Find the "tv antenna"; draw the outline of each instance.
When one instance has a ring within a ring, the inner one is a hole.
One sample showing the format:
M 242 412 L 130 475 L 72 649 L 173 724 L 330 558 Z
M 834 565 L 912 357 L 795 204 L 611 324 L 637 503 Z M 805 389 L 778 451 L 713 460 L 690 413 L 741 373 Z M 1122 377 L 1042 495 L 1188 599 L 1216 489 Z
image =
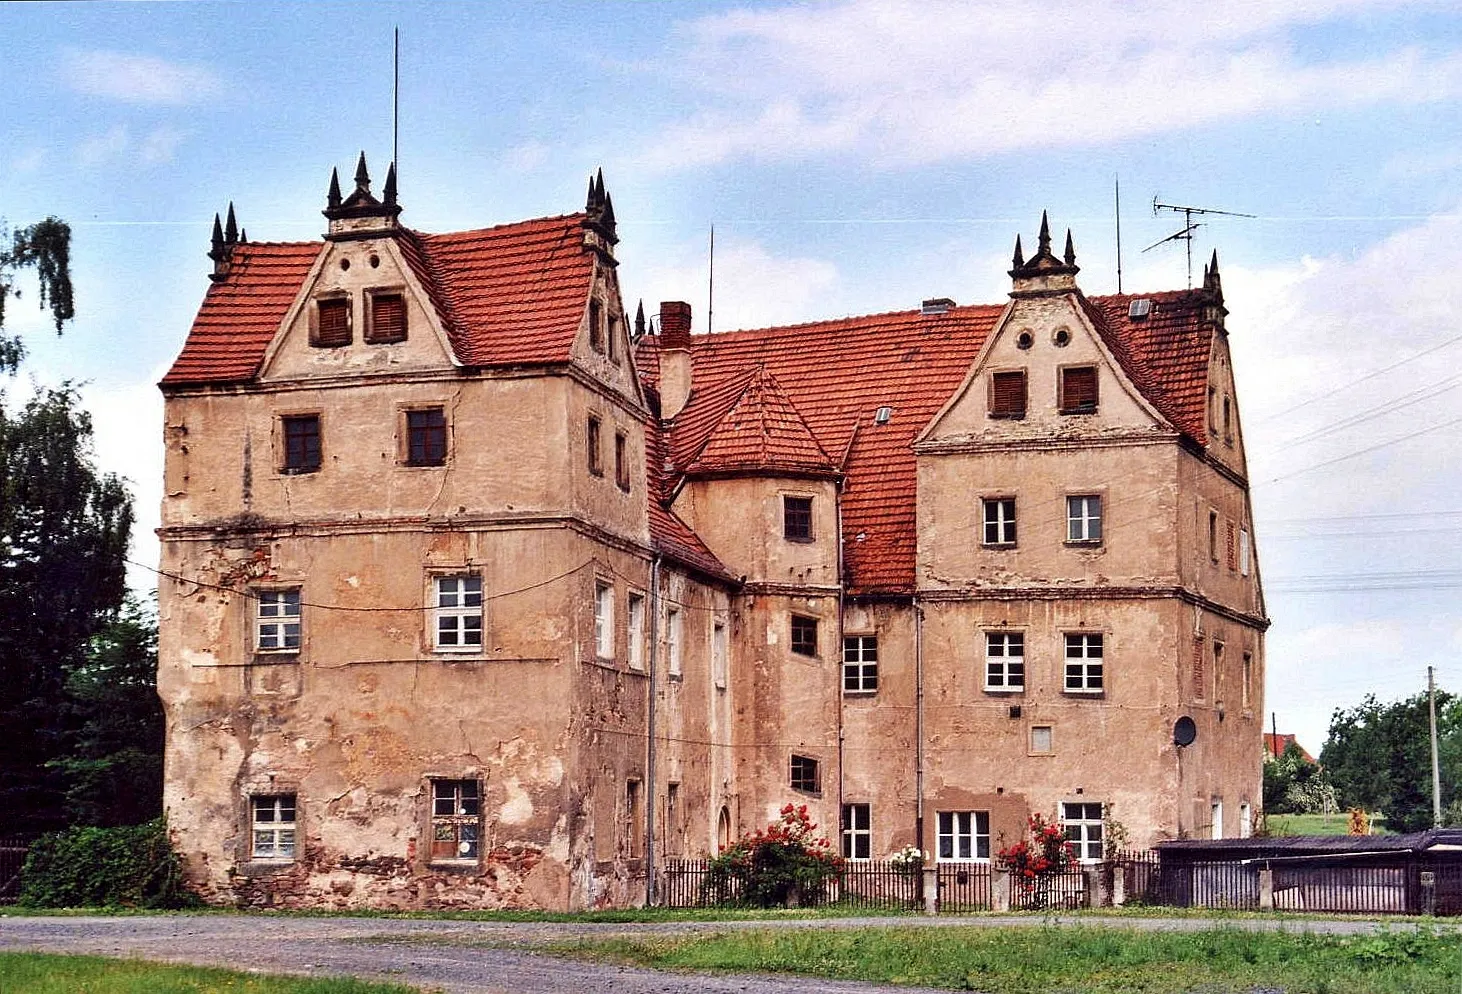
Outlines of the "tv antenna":
M 1192 288 L 1192 243 L 1195 231 L 1203 222 L 1194 222 L 1194 216 L 1218 215 L 1248 218 L 1253 218 L 1258 215 L 1237 212 L 1183 205 L 1174 205 L 1161 202 L 1154 196 L 1153 203 L 1154 216 L 1160 216 L 1163 210 L 1184 214 L 1184 228 L 1142 249 L 1144 253 L 1167 242 L 1181 240 L 1186 242 L 1188 289 Z

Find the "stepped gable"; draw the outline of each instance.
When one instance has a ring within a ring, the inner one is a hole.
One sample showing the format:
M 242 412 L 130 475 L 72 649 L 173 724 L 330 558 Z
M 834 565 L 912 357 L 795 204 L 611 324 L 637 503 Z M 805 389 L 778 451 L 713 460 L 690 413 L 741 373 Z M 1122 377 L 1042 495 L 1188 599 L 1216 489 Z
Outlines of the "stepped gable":
M 210 284 L 182 351 L 162 381 L 163 386 L 202 383 L 241 382 L 252 378 L 318 255 L 323 242 L 271 243 L 245 243 L 234 245 L 226 278 Z
M 704 399 L 696 398 L 676 420 L 675 465 L 684 474 L 700 476 L 749 471 L 798 476 L 837 476 L 837 469 L 784 389 L 764 365 L 756 365 L 742 375 L 728 379 L 723 387 L 709 391 Z
M 1206 290 L 1193 289 L 1158 293 L 1116 295 L 1094 298 L 1091 303 L 1106 315 L 1110 326 L 1119 330 L 1119 336 L 1149 372 L 1152 384 L 1149 400 L 1186 435 L 1202 445 L 1208 445 L 1207 416 L 1208 375 L 1214 331 L 1212 325 L 1203 320 L 1202 311 L 1212 298 Z M 1151 300 L 1151 313 L 1145 319 L 1133 320 L 1128 317 L 1131 301 L 1138 299 Z
M 468 366 L 548 365 L 567 362 L 588 300 L 594 272 L 593 254 L 583 248 L 583 213 L 527 221 L 479 230 L 435 235 L 400 229 L 381 237 L 394 237 L 406 261 L 425 288 L 446 330 L 457 360 Z M 255 377 L 268 347 L 325 243 L 302 243 L 242 243 L 234 247 L 228 270 L 209 290 L 178 359 L 161 382 L 164 387 L 245 382 Z

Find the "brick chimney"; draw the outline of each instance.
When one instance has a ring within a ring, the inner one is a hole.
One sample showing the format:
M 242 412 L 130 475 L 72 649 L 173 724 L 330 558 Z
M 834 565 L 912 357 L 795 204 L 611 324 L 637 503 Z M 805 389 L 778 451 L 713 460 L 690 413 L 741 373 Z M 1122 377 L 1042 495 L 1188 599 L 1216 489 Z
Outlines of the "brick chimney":
M 661 414 L 664 420 L 673 419 L 684 407 L 689 398 L 692 387 L 692 366 L 690 353 L 692 312 L 689 303 L 674 301 L 661 302 L 659 325 Z

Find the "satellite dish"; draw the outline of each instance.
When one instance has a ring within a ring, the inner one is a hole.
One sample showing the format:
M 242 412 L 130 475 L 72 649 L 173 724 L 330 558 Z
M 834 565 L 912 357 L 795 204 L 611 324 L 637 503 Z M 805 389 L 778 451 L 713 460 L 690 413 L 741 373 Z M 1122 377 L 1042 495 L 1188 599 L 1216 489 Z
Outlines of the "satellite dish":
M 1182 747 L 1190 746 L 1195 740 L 1197 733 L 1196 725 L 1192 718 L 1186 715 L 1178 718 L 1174 725 L 1173 738 L 1175 745 Z

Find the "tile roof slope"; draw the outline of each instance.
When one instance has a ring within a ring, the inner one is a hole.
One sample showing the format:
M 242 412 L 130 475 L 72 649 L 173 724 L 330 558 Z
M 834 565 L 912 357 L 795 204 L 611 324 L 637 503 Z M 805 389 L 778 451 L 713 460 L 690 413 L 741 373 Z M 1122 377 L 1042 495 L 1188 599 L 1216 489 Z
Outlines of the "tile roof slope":
M 248 380 L 253 376 L 319 252 L 321 243 L 247 243 L 235 245 L 228 279 L 210 285 L 181 352 L 161 382 L 163 386 Z
M 652 548 L 669 558 L 711 576 L 734 581 L 729 571 L 690 528 L 667 507 L 668 483 L 664 471 L 669 441 L 653 413 L 646 421 L 646 455 L 648 519 Z
M 715 423 L 688 463 L 677 460 L 677 468 L 688 474 L 749 470 L 833 476 L 837 469 L 785 391 L 763 364 L 755 367 L 742 381 L 733 403 Z
M 479 230 L 433 235 L 402 229 L 397 244 L 441 316 L 458 359 L 468 366 L 566 363 L 587 303 L 593 276 L 593 255 L 583 247 L 582 213 L 527 221 Z M 244 243 L 236 246 L 227 278 L 210 287 L 179 357 L 162 381 L 162 386 L 249 381 L 256 375 L 267 349 L 324 243 Z
M 727 397 L 761 364 L 787 392 L 825 453 L 848 453 L 842 499 L 848 586 L 854 594 L 908 593 L 914 588 L 916 543 L 916 464 L 912 440 L 960 385 L 1003 308 L 987 305 L 954 308 L 937 316 L 908 311 L 791 326 L 693 336 L 693 383 L 704 384 L 675 426 L 672 444 L 680 454 L 715 427 L 717 412 L 730 409 Z M 1201 290 L 1149 295 L 1156 305 L 1149 320 L 1134 322 L 1127 317 L 1130 296 L 1092 298 L 1087 308 L 1125 369 L 1180 430 L 1202 441 L 1210 331 L 1200 323 Z M 649 337 L 640 343 L 637 359 L 642 373 L 657 368 L 657 342 Z M 888 425 L 874 425 L 873 414 L 882 405 L 894 409 Z

